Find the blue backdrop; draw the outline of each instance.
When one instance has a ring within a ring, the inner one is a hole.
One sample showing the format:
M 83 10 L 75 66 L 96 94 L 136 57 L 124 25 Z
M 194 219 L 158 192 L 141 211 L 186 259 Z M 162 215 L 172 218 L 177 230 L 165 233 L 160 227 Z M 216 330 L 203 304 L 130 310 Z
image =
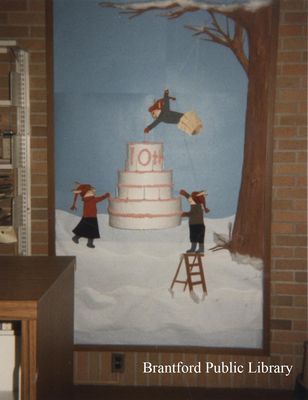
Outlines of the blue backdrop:
M 154 100 L 162 96 L 164 88 L 169 88 L 170 94 L 176 97 L 176 101 L 171 103 L 172 109 L 180 112 L 195 111 L 203 121 L 204 127 L 202 134 L 194 137 L 187 136 L 174 125 L 160 124 L 148 135 L 147 140 L 164 141 L 165 168 L 173 169 L 175 195 L 182 187 L 188 191 L 206 189 L 208 193 L 208 205 L 211 210 L 210 218 L 218 218 L 233 215 L 236 211 L 242 164 L 247 87 L 247 78 L 240 65 L 229 49 L 192 36 L 192 32 L 184 28 L 184 24 L 201 25 L 209 21 L 209 16 L 204 12 L 188 14 L 177 20 L 169 21 L 155 13 L 149 13 L 131 20 L 114 10 L 99 8 L 97 0 L 54 0 L 54 61 L 56 154 L 56 208 L 69 211 L 73 197 L 71 192 L 75 181 L 95 185 L 98 194 L 108 191 L 115 195 L 117 180 L 117 170 L 124 168 L 127 142 L 144 140 L 143 130 L 152 120 L 147 110 Z M 100 207 L 100 211 L 106 212 L 106 201 Z

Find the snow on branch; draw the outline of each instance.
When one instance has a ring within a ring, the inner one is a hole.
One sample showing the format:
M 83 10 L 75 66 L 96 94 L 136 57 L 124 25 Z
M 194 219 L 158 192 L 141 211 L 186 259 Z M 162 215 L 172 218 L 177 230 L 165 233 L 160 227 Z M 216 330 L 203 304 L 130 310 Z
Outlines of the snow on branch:
M 100 6 L 106 8 L 114 8 L 119 10 L 120 14 L 124 14 L 128 15 L 130 19 L 141 15 L 146 12 L 156 10 L 171 10 L 173 11 L 168 11 L 164 14 L 168 19 L 172 19 L 180 17 L 184 13 L 196 11 L 200 10 L 200 7 L 193 5 L 193 2 L 180 0 L 176 1 L 168 1 L 160 1 L 137 3 L 125 3 L 103 2 L 99 3 Z
M 271 4 L 272 0 L 249 0 L 227 4 L 215 4 L 211 1 L 183 0 L 159 0 L 157 1 L 135 2 L 122 3 L 112 2 L 103 2 L 99 3 L 100 6 L 106 8 L 114 8 L 119 10 L 121 14 L 125 14 L 129 15 L 129 18 L 134 18 L 146 12 L 156 10 L 167 10 L 164 16 L 170 19 L 174 19 L 178 18 L 184 14 L 189 12 L 193 12 L 201 10 L 207 11 L 210 10 L 214 10 L 218 12 L 225 13 L 232 12 L 238 9 L 241 9 L 253 12 L 260 8 Z

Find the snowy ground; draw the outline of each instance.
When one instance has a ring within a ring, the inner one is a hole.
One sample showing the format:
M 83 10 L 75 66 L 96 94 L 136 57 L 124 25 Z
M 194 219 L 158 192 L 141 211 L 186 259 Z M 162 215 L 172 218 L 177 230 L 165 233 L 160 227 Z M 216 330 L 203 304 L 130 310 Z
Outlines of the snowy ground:
M 189 246 L 187 221 L 183 220 L 182 225 L 174 229 L 143 231 L 121 230 L 108 227 L 108 215 L 98 215 L 101 239 L 95 241 L 95 249 L 86 248 L 86 241 L 81 239 L 78 245 L 72 242 L 72 230 L 81 218 L 57 209 L 56 221 L 57 255 L 76 255 L 77 265 L 75 289 L 75 343 L 82 344 L 172 345 L 195 346 L 240 347 L 259 348 L 262 344 L 263 284 L 263 272 L 255 265 L 238 263 L 232 260 L 228 251 L 224 250 L 216 252 L 208 251 L 213 245 L 213 232 L 228 234 L 228 224 L 233 218 L 206 220 L 206 236 L 204 266 L 208 295 L 202 300 L 202 293 L 196 289 L 196 294 L 201 301 L 197 302 L 192 298 L 187 290 L 183 292 L 183 285 L 175 284 L 173 297 L 168 290 L 176 271 L 181 255 Z

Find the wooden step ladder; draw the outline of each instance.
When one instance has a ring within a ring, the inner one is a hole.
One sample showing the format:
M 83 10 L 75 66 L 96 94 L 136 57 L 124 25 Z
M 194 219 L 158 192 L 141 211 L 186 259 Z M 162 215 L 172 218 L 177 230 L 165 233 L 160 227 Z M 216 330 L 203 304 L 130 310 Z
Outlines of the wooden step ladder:
M 180 261 L 176 272 L 169 290 L 173 295 L 173 288 L 176 283 L 184 284 L 184 290 L 185 292 L 187 285 L 191 294 L 192 294 L 194 286 L 201 285 L 202 287 L 204 297 L 207 293 L 207 289 L 204 275 L 202 259 L 204 255 L 203 253 L 183 253 L 180 258 Z M 186 272 L 186 280 L 178 279 L 181 269 L 181 268 L 184 261 Z M 201 278 L 193 281 L 193 277 Z

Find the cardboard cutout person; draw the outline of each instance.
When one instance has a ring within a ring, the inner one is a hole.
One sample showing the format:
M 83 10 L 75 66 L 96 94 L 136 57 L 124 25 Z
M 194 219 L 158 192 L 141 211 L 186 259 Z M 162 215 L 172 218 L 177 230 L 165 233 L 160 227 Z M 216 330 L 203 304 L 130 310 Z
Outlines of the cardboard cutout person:
M 164 92 L 164 97 L 154 102 L 154 103 L 148 110 L 151 114 L 154 120 L 154 121 L 143 130 L 147 134 L 160 123 L 162 122 L 170 124 L 177 124 L 177 127 L 184 132 L 189 135 L 194 135 L 200 133 L 203 127 L 202 122 L 196 114 L 192 111 L 182 113 L 170 110 L 170 99 L 175 101 L 177 98 L 169 96 L 169 91 L 167 88 Z
M 111 196 L 108 192 L 100 196 L 95 197 L 96 192 L 95 188 L 88 184 L 79 184 L 73 191 L 74 195 L 74 201 L 71 210 L 77 210 L 76 203 L 79 194 L 83 202 L 83 214 L 81 219 L 77 226 L 73 230 L 74 235 L 72 239 L 77 245 L 81 237 L 88 238 L 87 247 L 91 248 L 95 248 L 94 243 L 94 239 L 100 238 L 97 217 L 97 209 L 96 204 Z
M 191 248 L 186 251 L 188 253 L 204 253 L 204 249 L 205 227 L 203 214 L 210 212 L 206 205 L 205 197 L 206 195 L 204 191 L 195 191 L 190 194 L 182 189 L 179 193 L 187 199 L 190 205 L 190 211 L 182 213 L 182 217 L 189 217 L 189 230 L 190 236 Z M 198 243 L 198 249 L 196 248 Z

